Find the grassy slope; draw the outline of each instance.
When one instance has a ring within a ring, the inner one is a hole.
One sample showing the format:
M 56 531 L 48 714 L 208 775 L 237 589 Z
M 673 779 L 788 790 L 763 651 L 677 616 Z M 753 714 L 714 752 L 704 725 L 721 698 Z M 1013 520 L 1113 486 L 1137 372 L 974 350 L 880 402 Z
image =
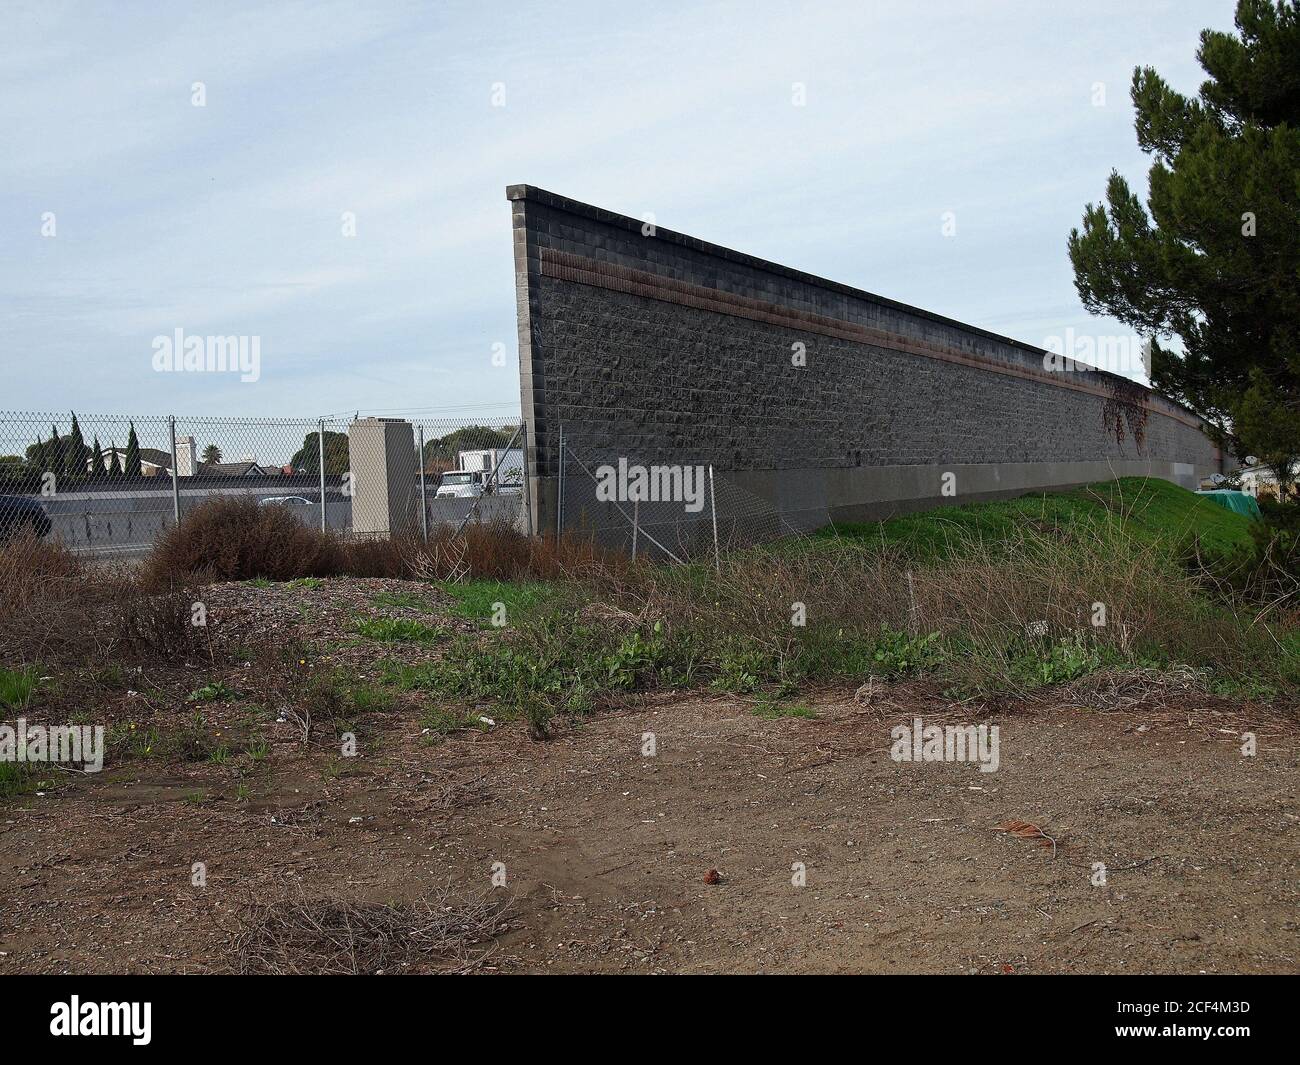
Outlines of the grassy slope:
M 1030 524 L 1042 530 L 1079 528 L 1102 522 L 1119 522 L 1128 533 L 1141 541 L 1166 541 L 1173 545 L 1199 538 L 1202 551 L 1218 554 L 1250 540 L 1250 520 L 1218 506 L 1185 489 L 1160 479 L 1131 477 L 1093 484 L 1069 491 L 1034 494 L 1007 500 L 956 506 L 896 517 L 882 523 L 842 524 L 825 528 L 817 535 L 862 543 L 883 543 L 906 547 L 920 555 L 942 556 L 954 545 L 973 538 L 996 544 L 1013 540 L 1018 529 Z

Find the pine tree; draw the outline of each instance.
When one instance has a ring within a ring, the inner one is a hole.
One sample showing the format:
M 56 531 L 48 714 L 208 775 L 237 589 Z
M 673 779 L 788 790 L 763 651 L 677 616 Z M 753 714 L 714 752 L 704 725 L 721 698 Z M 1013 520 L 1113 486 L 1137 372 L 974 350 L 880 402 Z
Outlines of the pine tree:
M 124 473 L 126 477 L 140 477 L 142 474 L 139 444 L 133 422 L 130 422 L 124 465 Z
M 104 458 L 100 443 L 96 434 L 93 441 L 93 454 L 91 458 L 91 472 L 93 477 L 98 478 L 103 478 L 106 474 Z
M 110 445 L 110 461 L 108 473 L 110 478 L 115 479 L 119 479 L 123 476 L 123 472 L 115 442 L 114 440 Z
M 1300 1 L 1239 0 L 1236 11 L 1237 35 L 1205 30 L 1196 58 L 1209 76 L 1193 99 L 1176 92 L 1150 67 L 1135 69 L 1131 90 L 1138 146 L 1150 156 L 1148 211 L 1117 172 L 1110 174 L 1105 204 L 1088 205 L 1081 228 L 1070 233 L 1069 250 L 1079 295 L 1089 311 L 1110 314 L 1151 339 L 1178 337 L 1182 351 L 1152 346 L 1152 384 L 1213 423 L 1212 437 L 1241 458 L 1251 452 L 1273 468 L 1289 470 L 1300 450 L 1300 185 Z

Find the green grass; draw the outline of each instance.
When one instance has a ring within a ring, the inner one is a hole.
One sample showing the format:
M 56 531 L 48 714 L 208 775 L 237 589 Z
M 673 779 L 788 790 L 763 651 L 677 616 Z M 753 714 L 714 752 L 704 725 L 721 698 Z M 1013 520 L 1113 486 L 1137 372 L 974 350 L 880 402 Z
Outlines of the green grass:
M 1118 523 L 1126 533 L 1141 543 L 1164 542 L 1173 551 L 1181 551 L 1195 541 L 1206 554 L 1221 555 L 1251 542 L 1251 520 L 1218 506 L 1177 485 L 1154 478 L 1127 477 L 1066 491 L 1027 495 L 1007 500 L 952 506 L 896 517 L 882 523 L 834 525 L 815 533 L 815 541 L 869 546 L 875 544 L 901 547 L 920 559 L 942 559 L 960 551 L 970 540 L 993 544 L 1012 543 L 1027 526 L 1038 532 L 1080 537 L 1098 525 Z
M 16 669 L 4 667 L 0 667 L 0 707 L 21 712 L 29 703 L 38 681 L 38 673 L 34 668 L 24 667 Z
M 347 700 L 353 710 L 359 713 L 383 713 L 392 710 L 395 701 L 393 693 L 381 685 L 364 683 L 347 686 Z
M 766 719 L 792 718 L 813 719 L 817 717 L 816 711 L 803 704 L 778 702 L 767 698 L 759 698 L 751 708 L 751 712 L 756 716 Z
M 507 624 L 515 624 L 550 600 L 555 594 L 554 586 L 542 581 L 523 581 L 509 582 L 489 580 L 476 580 L 461 584 L 445 584 L 444 589 L 454 600 L 452 613 L 460 617 L 477 621 L 486 626 L 491 626 L 497 602 L 505 606 Z
M 1116 481 L 1102 482 L 1075 491 L 1085 499 L 1100 502 L 1112 513 L 1124 517 L 1138 536 L 1145 539 L 1170 538 L 1176 541 L 1196 537 L 1204 549 L 1212 553 L 1224 553 L 1251 542 L 1252 519 L 1228 510 L 1195 493 L 1163 480 L 1151 478 L 1122 478 Z
M 314 589 L 320 587 L 323 583 L 323 579 L 314 577 L 302 577 L 298 578 L 294 578 L 286 582 L 286 586 L 295 588 Z
M 356 623 L 356 631 L 364 637 L 383 642 L 417 643 L 426 644 L 435 642 L 446 635 L 446 629 L 440 626 L 432 626 L 413 619 L 384 617 L 362 619 Z

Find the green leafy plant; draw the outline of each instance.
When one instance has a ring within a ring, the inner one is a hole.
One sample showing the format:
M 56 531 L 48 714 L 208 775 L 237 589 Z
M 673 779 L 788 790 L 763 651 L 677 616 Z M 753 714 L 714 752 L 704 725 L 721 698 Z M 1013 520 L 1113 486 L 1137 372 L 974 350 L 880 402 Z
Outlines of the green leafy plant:
M 218 701 L 228 701 L 239 698 L 239 693 L 220 682 L 210 682 L 191 692 L 187 698 L 189 702 L 198 703 Z

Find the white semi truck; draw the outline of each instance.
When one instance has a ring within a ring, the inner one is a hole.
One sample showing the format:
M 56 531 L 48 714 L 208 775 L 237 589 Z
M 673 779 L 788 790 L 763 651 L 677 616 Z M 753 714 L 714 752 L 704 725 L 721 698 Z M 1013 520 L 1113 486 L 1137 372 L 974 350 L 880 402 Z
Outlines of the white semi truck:
M 522 491 L 523 469 L 522 449 L 489 448 L 458 451 L 458 469 L 441 473 L 435 498 L 473 498 L 483 495 L 485 491 L 508 493 Z

